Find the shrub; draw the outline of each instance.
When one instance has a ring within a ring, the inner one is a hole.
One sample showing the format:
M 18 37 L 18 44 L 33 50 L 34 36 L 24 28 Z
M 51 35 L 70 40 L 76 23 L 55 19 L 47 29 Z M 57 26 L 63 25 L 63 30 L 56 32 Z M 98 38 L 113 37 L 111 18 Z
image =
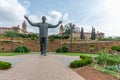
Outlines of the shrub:
M 32 34 L 31 36 L 31 40 L 38 40 L 38 36 L 36 34 Z
M 85 56 L 86 55 L 82 55 L 80 56 L 81 60 L 76 60 L 70 63 L 70 67 L 72 68 L 76 68 L 85 66 L 91 64 L 93 62 L 91 57 Z
M 108 54 L 99 54 L 96 58 L 96 59 L 99 65 L 100 64 L 105 64 L 106 63 L 108 65 L 115 65 L 120 64 L 120 55 Z
M 25 53 L 23 52 L 27 53 L 30 52 L 30 49 L 24 46 L 17 46 L 19 47 L 15 48 L 14 52 L 21 53 Z
M 101 37 L 99 37 L 98 40 L 101 41 L 104 39 Z
M 106 46 L 102 46 L 102 50 L 108 49 L 106 47 Z
M 5 48 L 1 48 L 1 52 L 5 53 L 3 52 L 5 52 Z
M 50 36 L 49 38 L 50 42 L 55 41 L 55 40 L 54 36 Z
M 4 62 L 0 61 L 0 69 L 7 69 L 11 68 L 11 63 L 8 62 Z
M 19 37 L 18 32 L 11 30 L 9 31 L 4 32 L 3 36 L 8 37 L 13 37 L 11 38 L 15 37 L 18 37 L 18 35 Z
M 94 44 L 90 44 L 90 50 L 93 51 L 94 49 Z
M 80 59 L 82 59 L 91 58 L 89 57 L 84 55 L 80 55 Z
M 62 39 L 69 39 L 69 35 L 65 34 L 67 35 L 64 34 L 62 37 Z
M 51 37 L 57 39 L 62 39 L 60 38 L 65 39 L 69 39 L 69 35 L 65 35 L 65 34 L 61 36 L 55 35 L 53 35 L 49 36 L 49 40 Z
M 10 43 L 12 41 L 10 40 L 5 40 L 2 42 L 6 43 Z
M 61 47 L 63 48 L 59 48 L 55 51 L 58 52 L 68 52 L 68 48 L 65 46 Z
M 112 48 L 111 49 L 119 52 L 120 50 L 120 46 L 112 46 Z
M 71 68 L 75 68 L 79 67 L 80 61 L 81 60 L 76 60 L 72 62 L 71 61 L 70 66 Z

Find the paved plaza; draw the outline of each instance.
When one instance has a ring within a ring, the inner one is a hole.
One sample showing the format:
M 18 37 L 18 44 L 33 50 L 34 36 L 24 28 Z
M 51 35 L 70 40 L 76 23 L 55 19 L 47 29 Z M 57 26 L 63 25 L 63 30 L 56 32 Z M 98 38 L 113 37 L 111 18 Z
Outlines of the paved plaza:
M 2 69 L 0 72 L 0 80 L 85 80 L 84 78 L 80 76 L 74 71 L 68 67 L 70 62 L 79 58 L 80 57 L 75 57 L 59 55 L 52 55 L 54 54 L 50 55 L 50 54 L 47 56 L 41 56 L 38 54 L 32 54 L 30 55 L 24 55 L 8 57 L 0 57 L 0 60 L 4 61 L 8 61 L 12 63 L 12 68 L 8 70 L 3 71 Z

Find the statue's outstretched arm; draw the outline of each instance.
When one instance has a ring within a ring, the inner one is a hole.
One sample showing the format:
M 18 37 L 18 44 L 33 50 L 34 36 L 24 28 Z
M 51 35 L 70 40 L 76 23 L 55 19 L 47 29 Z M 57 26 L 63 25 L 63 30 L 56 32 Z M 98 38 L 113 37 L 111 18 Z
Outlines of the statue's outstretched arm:
M 29 20 L 27 16 L 24 16 L 26 20 L 30 23 L 30 25 L 34 26 L 38 26 L 38 23 L 33 23 Z
M 53 25 L 49 24 L 48 28 L 55 28 L 59 26 L 62 22 L 63 21 L 59 21 L 57 25 Z

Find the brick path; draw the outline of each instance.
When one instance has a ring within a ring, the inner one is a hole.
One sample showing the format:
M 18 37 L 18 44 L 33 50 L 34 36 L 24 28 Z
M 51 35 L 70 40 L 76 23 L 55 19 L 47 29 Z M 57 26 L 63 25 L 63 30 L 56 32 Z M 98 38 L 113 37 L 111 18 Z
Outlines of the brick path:
M 50 55 L 43 57 L 45 56 L 39 56 L 38 54 L 36 55 L 28 55 L 17 56 L 15 57 L 20 57 L 24 58 L 22 57 L 26 58 L 25 57 L 27 58 L 23 60 L 25 61 L 22 61 L 14 66 L 12 68 L 5 72 L 1 74 L 0 75 L 0 80 L 86 80 L 80 76 L 75 72 L 68 67 L 62 62 L 58 59 L 62 57 L 66 57 L 67 56 L 55 55 Z

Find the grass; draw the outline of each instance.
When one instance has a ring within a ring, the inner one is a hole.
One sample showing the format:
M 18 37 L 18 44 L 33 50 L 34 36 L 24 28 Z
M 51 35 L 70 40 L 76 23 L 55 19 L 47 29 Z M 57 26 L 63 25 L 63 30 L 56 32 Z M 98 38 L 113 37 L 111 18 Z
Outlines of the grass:
M 91 56 L 89 57 L 93 56 L 97 56 L 97 54 L 93 54 L 81 53 L 61 53 L 49 52 L 49 54 L 57 54 L 61 55 L 74 56 L 78 56 L 82 55 Z M 39 52 L 31 52 L 29 53 L 0 53 L 0 56 L 14 56 L 18 55 L 31 54 L 35 54 Z
M 89 57 L 93 56 L 97 56 L 99 54 L 94 54 L 82 53 L 61 53 L 51 52 L 47 52 L 50 54 L 57 54 L 61 55 L 74 56 L 78 56 L 82 55 L 91 56 Z M 14 56 L 18 55 L 31 54 L 36 54 L 40 52 L 31 52 L 29 53 L 0 53 L 0 56 Z
M 55 53 L 57 54 L 70 56 L 79 56 L 81 55 L 90 56 L 88 57 L 95 56 L 93 57 L 98 56 L 98 54 L 94 54 L 82 53 Z
M 14 56 L 18 55 L 31 54 L 35 54 L 32 52 L 30 53 L 0 53 L 0 56 Z

